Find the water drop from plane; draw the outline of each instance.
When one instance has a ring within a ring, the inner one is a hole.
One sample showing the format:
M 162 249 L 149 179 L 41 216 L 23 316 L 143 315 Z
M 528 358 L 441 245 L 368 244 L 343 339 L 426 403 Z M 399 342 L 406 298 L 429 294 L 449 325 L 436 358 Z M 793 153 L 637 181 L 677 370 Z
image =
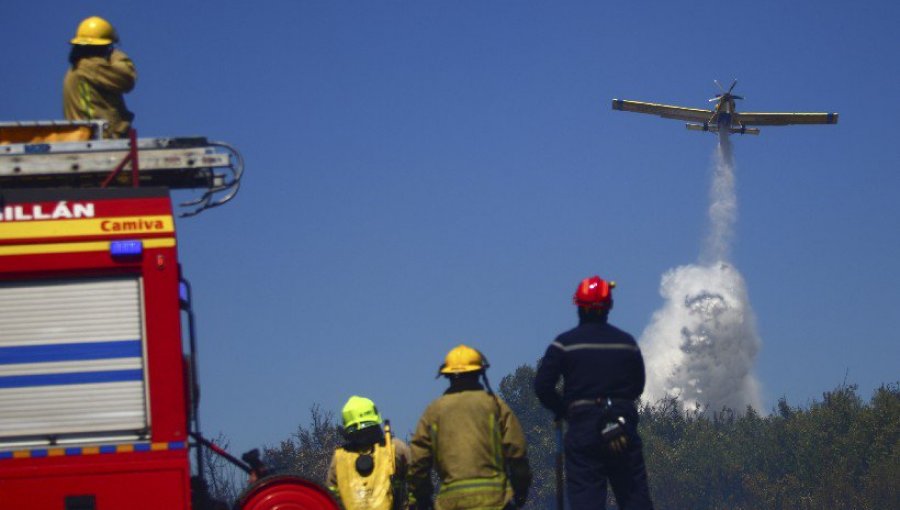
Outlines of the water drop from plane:
M 652 404 L 667 395 L 677 395 L 687 409 L 698 406 L 716 411 L 726 407 L 741 412 L 748 406 L 761 409 L 760 387 L 753 370 L 757 354 L 761 345 L 744 279 L 730 261 L 737 211 L 734 157 L 728 133 L 719 133 L 719 142 L 715 150 L 708 212 L 709 230 L 697 263 L 670 269 L 661 278 L 660 291 L 665 303 L 653 315 L 640 340 L 646 363 L 647 383 L 644 398 Z

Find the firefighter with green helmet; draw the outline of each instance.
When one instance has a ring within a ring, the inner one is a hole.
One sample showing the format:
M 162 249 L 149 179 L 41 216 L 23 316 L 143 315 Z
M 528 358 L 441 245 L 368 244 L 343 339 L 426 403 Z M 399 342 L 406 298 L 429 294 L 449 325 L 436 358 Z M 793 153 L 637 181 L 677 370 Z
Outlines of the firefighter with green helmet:
M 107 20 L 97 16 L 90 16 L 80 23 L 72 40 L 69 60 L 70 66 L 63 80 L 63 113 L 67 120 L 107 120 L 104 138 L 123 138 L 127 136 L 134 114 L 127 109 L 123 95 L 134 88 L 137 77 L 136 69 L 131 59 L 115 45 L 120 41 L 117 32 Z
M 448 353 L 438 372 L 449 380 L 449 387 L 442 396 L 432 402 L 421 417 L 411 442 L 412 458 L 409 475 L 411 508 L 418 510 L 501 510 L 524 507 L 531 482 L 531 473 L 527 458 L 525 437 L 520 423 L 506 403 L 493 394 L 485 374 L 489 364 L 480 352 L 466 345 L 459 345 Z M 430 475 L 432 468 L 441 480 L 436 498 Z
M 402 510 L 406 508 L 405 478 L 410 456 L 409 447 L 402 441 L 391 436 L 389 423 L 383 421 L 373 401 L 365 397 L 351 396 L 342 409 L 343 432 L 347 442 L 335 451 L 328 469 L 327 480 L 328 490 L 342 503 L 344 510 Z

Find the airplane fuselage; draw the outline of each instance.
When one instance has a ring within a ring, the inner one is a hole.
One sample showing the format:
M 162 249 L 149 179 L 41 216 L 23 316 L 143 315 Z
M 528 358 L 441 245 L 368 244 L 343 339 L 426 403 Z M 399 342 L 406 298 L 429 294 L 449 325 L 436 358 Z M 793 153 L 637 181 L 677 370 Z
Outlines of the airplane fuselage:
M 733 127 L 741 128 L 739 122 L 735 122 L 737 119 L 735 114 L 736 110 L 735 105 L 735 100 L 727 94 L 717 103 L 714 114 L 712 119 L 718 127 L 720 132 L 728 132 L 733 125 L 733 124 L 737 124 Z
M 729 113 L 719 113 L 716 120 L 719 128 L 719 132 L 728 132 L 732 126 L 733 120 L 733 114 Z

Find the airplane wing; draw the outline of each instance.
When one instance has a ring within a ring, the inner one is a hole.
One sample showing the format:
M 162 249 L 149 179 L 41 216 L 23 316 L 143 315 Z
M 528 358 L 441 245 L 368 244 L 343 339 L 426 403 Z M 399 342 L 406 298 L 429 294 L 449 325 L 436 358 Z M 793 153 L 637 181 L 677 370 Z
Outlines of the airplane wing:
M 628 111 L 640 113 L 654 114 L 662 117 L 694 122 L 705 122 L 710 120 L 714 113 L 712 110 L 699 109 L 644 102 L 626 100 L 612 99 L 612 108 L 615 110 Z
M 836 124 L 838 121 L 838 113 L 773 113 L 751 112 L 737 112 L 735 116 L 737 121 L 744 125 L 772 125 L 776 126 L 780 125 L 799 124 Z

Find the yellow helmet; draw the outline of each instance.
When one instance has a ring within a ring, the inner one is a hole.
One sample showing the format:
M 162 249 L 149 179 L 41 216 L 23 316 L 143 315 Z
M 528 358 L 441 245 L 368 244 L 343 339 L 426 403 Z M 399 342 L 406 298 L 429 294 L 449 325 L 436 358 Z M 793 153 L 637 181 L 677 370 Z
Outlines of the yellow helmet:
M 345 431 L 350 432 L 369 427 L 382 424 L 382 419 L 373 401 L 367 398 L 354 395 L 349 398 L 342 410 L 342 418 Z
M 78 26 L 75 37 L 71 40 L 71 44 L 78 45 L 109 45 L 118 42 L 118 36 L 114 28 L 109 22 L 102 18 L 97 16 L 92 16 L 83 20 Z
M 478 350 L 462 344 L 455 347 L 448 352 L 444 362 L 439 369 L 439 373 L 446 375 L 466 373 L 484 370 L 488 368 L 489 364 L 484 356 Z

